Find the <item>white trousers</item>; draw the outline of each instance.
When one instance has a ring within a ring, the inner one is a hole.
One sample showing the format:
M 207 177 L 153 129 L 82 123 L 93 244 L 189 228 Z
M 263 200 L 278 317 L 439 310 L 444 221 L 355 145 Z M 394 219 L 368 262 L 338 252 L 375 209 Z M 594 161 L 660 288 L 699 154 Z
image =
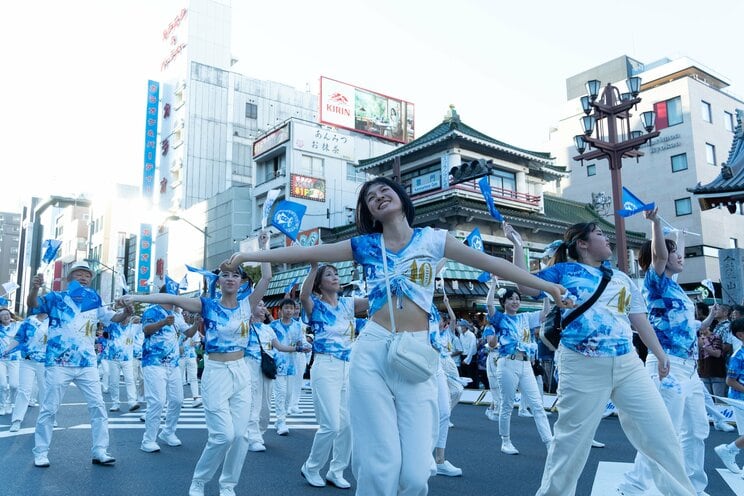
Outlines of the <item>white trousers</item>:
M 183 400 L 183 388 L 178 367 L 150 365 L 143 367 L 145 398 L 147 405 L 145 420 L 145 429 L 142 442 L 155 442 L 159 430 L 162 410 L 167 400 L 167 408 L 163 432 L 166 436 L 175 434 L 178 420 Z
M 447 379 L 441 364 L 440 365 L 436 374 L 437 389 L 438 395 L 438 408 L 439 412 L 438 433 L 437 439 L 435 444 L 435 448 L 446 449 L 450 418 L 450 394 L 449 387 L 447 383 Z
M 658 466 L 653 472 L 654 483 L 664 496 L 692 496 L 696 494 L 686 474 L 680 445 L 673 425 L 660 394 L 635 352 L 615 357 L 588 357 L 560 346 L 557 360 L 559 369 L 558 400 L 557 407 L 559 415 L 554 425 L 554 439 L 549 448 L 538 496 L 569 496 L 575 494 L 576 486 L 591 449 L 591 442 L 605 409 L 608 396 L 617 407 L 622 428 L 634 447 L 652 459 Z
M 196 357 L 188 358 L 181 357 L 179 361 L 179 365 L 181 372 L 183 383 L 188 383 L 192 394 L 192 398 L 196 398 L 199 397 L 199 384 L 197 372 L 197 361 Z
M 21 361 L 20 366 L 18 387 L 11 419 L 13 422 L 18 421 L 22 422 L 27 412 L 29 403 L 32 397 L 35 383 L 38 390 L 38 397 L 43 398 L 45 386 L 45 378 L 44 380 L 45 368 L 44 363 L 38 362 L 29 359 Z
M 487 363 L 486 367 L 492 401 L 490 407 L 492 411 L 498 414 L 500 412 L 501 396 L 497 372 L 497 365 L 499 356 L 497 352 L 490 352 L 487 357 Z
M 69 384 L 73 381 L 83 395 L 86 401 L 90 417 L 93 443 L 91 456 L 96 456 L 107 451 L 109 443 L 108 420 L 102 395 L 100 382 L 96 367 L 68 367 L 52 366 L 45 369 L 45 386 L 40 410 L 36 425 L 34 455 L 47 455 L 52 438 L 54 419 Z
M 316 473 L 324 466 L 332 452 L 332 456 L 329 468 L 330 473 L 341 475 L 349 464 L 351 453 L 351 428 L 349 422 L 349 363 L 327 354 L 316 354 L 310 372 L 314 406 L 317 420 L 319 427 L 314 437 L 313 443 L 305 465 L 309 472 Z
M 134 381 L 133 372 L 132 361 L 113 360 L 109 362 L 109 391 L 110 397 L 114 406 L 118 406 L 120 401 L 119 381 L 120 375 L 123 375 L 128 404 L 131 406 L 137 402 L 136 390 Z
M 388 366 L 387 353 L 393 334 L 370 320 L 354 345 L 351 356 L 349 380 L 349 405 L 352 430 L 352 467 L 357 483 L 357 496 L 425 496 L 428 491 L 428 481 L 434 461 L 432 455 L 436 437 L 438 419 L 437 386 L 435 376 L 421 383 L 410 383 Z M 428 341 L 428 331 L 415 332 L 415 338 Z
M 10 406 L 11 402 L 16 395 L 19 384 L 19 380 L 20 360 L 0 360 L 0 405 L 5 405 Z
M 109 360 L 105 359 L 101 359 L 99 366 L 99 376 L 101 385 L 104 393 L 108 392 L 110 381 L 110 373 Z
M 263 435 L 268 427 L 270 416 L 270 405 L 273 381 L 265 377 L 261 371 L 260 361 L 247 357 L 243 359 L 246 361 L 250 375 L 250 392 L 251 396 L 247 434 L 249 443 L 258 442 L 262 444 L 264 443 Z
M 543 443 L 550 442 L 552 435 L 549 423 L 543 406 L 541 394 L 538 390 L 531 363 L 525 360 L 517 360 L 502 356 L 498 361 L 497 368 L 497 380 L 501 394 L 499 417 L 499 432 L 502 437 L 510 437 L 510 425 L 514 404 L 514 397 L 518 386 L 522 396 L 526 398 L 526 404 L 532 411 L 538 432 Z
M 289 381 L 294 376 L 278 375 L 273 382 L 273 398 L 275 409 L 276 422 L 285 421 L 287 416 L 287 410 L 289 405 L 288 400 Z
M 288 397 L 287 401 L 290 409 L 295 409 L 299 408 L 301 394 L 304 378 L 304 374 L 307 364 L 307 353 L 296 353 L 293 354 L 295 361 L 295 375 L 289 376 L 288 393 Z
M 135 387 L 138 401 L 144 401 L 144 379 L 142 367 L 142 362 L 140 358 L 135 358 L 132 362 L 133 371 L 133 375 L 135 383 Z
M 646 363 L 646 370 L 659 389 L 670 416 L 682 449 L 686 471 L 697 493 L 701 493 L 705 490 L 708 480 L 704 470 L 705 442 L 709 434 L 709 425 L 706 412 L 704 386 L 697 373 L 696 360 L 685 360 L 670 355 L 670 375 L 660 383 L 658 376 L 658 361 L 654 355 L 648 355 Z M 653 486 L 652 472 L 655 468 L 647 457 L 638 452 L 633 469 L 624 475 L 627 483 L 642 491 Z
M 193 479 L 207 481 L 211 480 L 220 464 L 224 464 L 219 482 L 221 488 L 233 488 L 238 482 L 248 447 L 248 441 L 245 435 L 249 418 L 246 414 L 250 409 L 250 375 L 247 362 L 243 358 L 225 363 L 206 359 L 202 378 L 203 403 L 208 434 L 207 443 L 194 470 Z

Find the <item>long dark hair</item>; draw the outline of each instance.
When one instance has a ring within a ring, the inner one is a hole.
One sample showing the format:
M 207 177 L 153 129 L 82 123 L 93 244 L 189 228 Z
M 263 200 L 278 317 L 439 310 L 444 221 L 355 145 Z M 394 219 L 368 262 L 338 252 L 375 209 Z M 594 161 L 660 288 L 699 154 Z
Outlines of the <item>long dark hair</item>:
M 647 239 L 641 247 L 639 253 L 638 262 L 640 267 L 643 271 L 647 271 L 650 266 L 652 262 L 652 252 L 651 247 L 652 241 Z M 676 251 L 677 247 L 676 243 L 672 240 L 668 239 L 664 239 L 665 244 L 668 252 L 670 253 Z
M 325 264 L 320 266 L 317 270 L 313 281 L 312 292 L 319 294 L 320 292 L 320 286 L 324 275 L 327 270 L 332 270 L 338 274 L 337 268 L 333 265 Z
M 360 234 L 369 234 L 377 232 L 382 232 L 382 224 L 374 219 L 367 205 L 366 197 L 370 187 L 376 184 L 382 184 L 391 188 L 397 195 L 401 202 L 403 211 L 409 224 L 412 225 L 415 217 L 415 210 L 413 204 L 405 190 L 400 184 L 384 177 L 379 177 L 368 181 L 363 184 L 358 195 L 356 213 L 356 223 L 357 229 Z
M 588 241 L 590 234 L 597 228 L 597 224 L 593 222 L 587 222 L 585 223 L 578 223 L 571 226 L 565 231 L 563 242 L 558 248 L 553 256 L 548 263 L 548 265 L 554 265 L 558 263 L 565 262 L 570 258 L 580 262 L 580 256 L 576 245 L 579 240 Z

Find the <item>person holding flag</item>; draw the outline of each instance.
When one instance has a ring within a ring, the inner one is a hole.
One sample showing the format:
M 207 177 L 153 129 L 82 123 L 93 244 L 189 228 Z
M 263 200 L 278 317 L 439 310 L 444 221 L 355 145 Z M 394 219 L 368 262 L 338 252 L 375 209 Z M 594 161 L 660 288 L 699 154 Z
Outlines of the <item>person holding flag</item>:
M 74 382 L 84 397 L 91 417 L 91 431 L 93 439 L 92 463 L 99 465 L 112 465 L 116 460 L 107 452 L 109 443 L 108 420 L 96 366 L 96 356 L 94 346 L 97 323 L 121 322 L 134 311 L 130 305 L 117 313 L 105 307 L 99 294 L 88 286 L 95 275 L 86 262 L 74 262 L 69 269 L 67 277 L 68 286 L 65 291 L 50 292 L 40 297 L 38 293 L 44 282 L 42 274 L 35 275 L 26 301 L 29 311 L 33 314 L 43 313 L 49 316 L 48 338 L 45 360 L 45 387 L 40 410 L 37 420 L 33 452 L 35 467 L 50 467 L 48 453 L 52 438 L 54 419 L 63 396 L 70 383 Z
M 550 293 L 561 306 L 566 305 L 561 300 L 564 289 L 559 285 L 540 280 L 502 259 L 484 254 L 467 246 L 444 231 L 428 227 L 413 229 L 415 210 L 405 188 L 384 176 L 363 183 L 357 199 L 356 222 L 360 235 L 340 242 L 307 247 L 293 246 L 263 252 L 235 253 L 225 264 L 233 268 L 246 261 L 298 263 L 355 261 L 363 266 L 369 289 L 369 319 L 353 348 L 349 364 L 349 413 L 352 430 L 352 466 L 357 482 L 357 496 L 391 494 L 404 490 L 409 494 L 426 494 L 433 464 L 433 433 L 438 422 L 437 388 L 434 376 L 419 382 L 409 381 L 392 367 L 386 358 L 390 343 L 399 333 L 412 332 L 412 339 L 430 343 L 429 329 L 436 322 L 431 316 L 436 265 L 444 257 Z
M 129 322 L 131 315 L 121 323 L 112 323 L 105 327 L 104 336 L 106 340 L 105 352 L 109 370 L 109 392 L 112 403 L 109 412 L 119 412 L 120 389 L 119 384 L 120 376 L 123 376 L 124 380 L 129 412 L 137 411 L 141 405 L 137 400 L 137 396 L 133 370 L 133 337 L 130 333 Z

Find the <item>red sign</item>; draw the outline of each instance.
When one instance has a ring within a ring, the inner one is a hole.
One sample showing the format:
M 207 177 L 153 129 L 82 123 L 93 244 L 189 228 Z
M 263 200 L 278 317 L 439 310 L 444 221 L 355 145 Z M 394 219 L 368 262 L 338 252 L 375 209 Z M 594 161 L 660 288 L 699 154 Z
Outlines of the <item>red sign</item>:
M 297 234 L 297 239 L 296 244 L 306 247 L 311 246 L 319 245 L 321 241 L 319 228 L 315 228 L 307 230 L 301 231 Z M 285 237 L 285 242 L 286 246 L 291 246 L 295 243 L 289 237 Z

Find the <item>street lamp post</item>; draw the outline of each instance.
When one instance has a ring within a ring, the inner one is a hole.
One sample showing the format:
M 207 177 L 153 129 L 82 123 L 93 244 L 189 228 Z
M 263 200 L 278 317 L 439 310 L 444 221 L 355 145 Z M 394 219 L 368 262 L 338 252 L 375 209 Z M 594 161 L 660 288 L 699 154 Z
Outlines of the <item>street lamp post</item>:
M 110 301 L 114 303 L 115 297 L 115 278 L 117 271 L 113 268 L 103 263 L 96 259 L 89 258 L 85 258 L 84 261 L 93 264 L 93 266 L 99 265 L 111 271 L 111 296 Z
M 181 217 L 177 215 L 172 215 L 166 218 L 167 221 L 183 221 L 195 229 L 202 233 L 203 237 L 203 249 L 202 268 L 206 269 L 207 263 L 207 240 L 211 237 L 208 233 L 208 227 L 205 225 L 203 229 L 194 224 L 185 218 Z
M 585 115 L 580 118 L 584 134 L 575 136 L 574 143 L 579 154 L 572 159 L 579 161 L 590 160 L 606 158 L 610 165 L 618 263 L 619 270 L 628 273 L 628 266 L 627 242 L 624 218 L 617 212 L 622 209 L 622 185 L 621 170 L 623 157 L 639 157 L 645 155 L 639 151 L 640 146 L 659 135 L 659 131 L 654 131 L 655 115 L 653 110 L 641 113 L 641 121 L 646 134 L 639 130 L 631 130 L 630 121 L 630 109 L 636 106 L 642 99 L 638 97 L 641 85 L 641 77 L 631 77 L 626 82 L 629 92 L 621 94 L 618 88 L 608 82 L 598 99 L 601 82 L 593 79 L 585 84 L 589 94 L 581 97 L 580 102 Z

